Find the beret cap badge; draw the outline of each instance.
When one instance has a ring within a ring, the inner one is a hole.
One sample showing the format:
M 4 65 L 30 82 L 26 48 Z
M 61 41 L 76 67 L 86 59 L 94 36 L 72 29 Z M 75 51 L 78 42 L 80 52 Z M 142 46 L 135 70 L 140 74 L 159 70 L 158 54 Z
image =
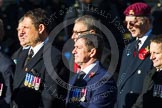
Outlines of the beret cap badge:
M 132 10 L 130 10 L 129 13 L 129 15 L 134 15 L 134 11 Z

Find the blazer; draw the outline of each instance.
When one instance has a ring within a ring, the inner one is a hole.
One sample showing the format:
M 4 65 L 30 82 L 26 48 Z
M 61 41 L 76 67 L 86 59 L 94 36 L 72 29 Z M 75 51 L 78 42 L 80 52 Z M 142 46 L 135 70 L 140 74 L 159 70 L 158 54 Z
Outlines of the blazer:
M 2 93 L 0 97 L 0 108 L 9 108 L 10 102 L 11 102 L 12 88 L 13 78 L 13 74 L 15 66 L 13 62 L 13 61 L 3 54 L 2 53 L 1 51 L 0 54 L 0 83 L 3 84 L 3 88 L 0 88 L 3 90 L 1 91 Z
M 77 78 L 77 73 L 70 81 L 70 83 L 73 87 L 70 88 L 67 96 L 66 103 L 66 108 L 114 108 L 114 104 L 116 100 L 117 91 L 116 84 L 112 77 L 111 77 L 112 75 L 100 65 L 98 66 L 96 66 L 93 68 L 91 70 L 85 77 L 81 82 L 82 88 L 76 88 L 74 85 L 75 82 Z
M 143 108 L 143 95 L 152 89 L 153 85 L 153 77 L 156 71 L 156 68 L 153 68 L 147 75 L 145 78 L 143 85 L 142 93 L 141 93 L 136 102 L 132 107 L 133 108 Z M 153 104 L 152 102 L 151 104 Z
M 29 49 L 31 47 L 25 47 L 27 48 L 23 49 L 23 47 L 21 47 L 13 53 L 11 57 L 15 64 L 17 64 L 19 56 L 20 56 L 21 52 L 26 49 Z
M 134 51 L 136 42 L 134 41 L 132 41 L 124 50 L 123 52 L 121 64 L 118 78 L 117 85 L 118 90 L 117 101 L 117 108 L 130 108 L 135 102 L 140 93 L 141 93 L 144 79 L 146 75 L 152 67 L 152 62 L 149 58 L 149 56 L 148 56 L 143 60 L 139 59 L 138 55 L 139 53 L 139 51 L 135 57 L 134 55 Z M 141 48 L 145 48 L 150 45 L 150 39 L 154 36 L 150 35 L 145 41 Z
M 17 63 L 14 79 L 14 85 L 13 83 L 14 90 L 14 94 L 12 98 L 12 107 L 17 108 L 50 108 L 59 107 L 63 108 L 65 104 L 62 103 L 64 103 L 63 99 L 59 99 L 58 96 L 66 97 L 66 90 L 54 81 L 47 70 L 44 63 L 43 56 L 43 46 L 32 59 L 28 62 L 26 66 L 24 66 L 24 63 L 28 53 L 28 50 L 23 50 L 19 58 L 18 65 Z M 68 72 L 64 66 L 63 62 L 62 61 L 62 57 L 60 53 L 56 48 L 52 47 L 51 58 L 52 63 L 59 77 L 63 79 L 66 82 L 68 82 Z M 39 76 L 41 79 L 39 90 L 35 90 L 30 87 L 27 87 L 23 85 L 26 83 L 24 83 L 27 73 L 31 73 L 35 76 Z

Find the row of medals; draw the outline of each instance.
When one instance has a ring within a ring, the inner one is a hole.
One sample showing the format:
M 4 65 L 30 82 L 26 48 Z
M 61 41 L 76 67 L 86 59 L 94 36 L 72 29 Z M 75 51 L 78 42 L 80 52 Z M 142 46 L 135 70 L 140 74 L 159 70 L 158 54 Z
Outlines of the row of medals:
M 24 82 L 24 86 L 28 87 L 29 88 L 36 89 L 34 90 L 39 90 L 40 84 L 41 82 L 41 78 L 37 76 L 34 76 L 34 75 L 30 73 L 26 73 L 26 74 Z
M 84 102 L 85 100 L 87 90 L 85 89 L 73 89 L 71 92 L 72 95 L 71 102 L 80 102 L 78 101 Z
M 159 97 L 162 98 L 162 85 L 156 84 L 154 84 L 153 93 L 154 98 L 155 97 Z

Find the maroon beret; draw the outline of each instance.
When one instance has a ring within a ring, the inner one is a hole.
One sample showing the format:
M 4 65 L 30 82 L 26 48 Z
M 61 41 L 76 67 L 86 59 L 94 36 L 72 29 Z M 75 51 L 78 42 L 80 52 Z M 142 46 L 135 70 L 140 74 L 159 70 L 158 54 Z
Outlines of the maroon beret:
M 127 16 L 131 15 L 134 16 L 145 16 L 150 15 L 151 11 L 151 7 L 145 3 L 139 2 L 137 3 L 135 3 L 127 7 L 125 11 L 124 10 L 124 15 Z

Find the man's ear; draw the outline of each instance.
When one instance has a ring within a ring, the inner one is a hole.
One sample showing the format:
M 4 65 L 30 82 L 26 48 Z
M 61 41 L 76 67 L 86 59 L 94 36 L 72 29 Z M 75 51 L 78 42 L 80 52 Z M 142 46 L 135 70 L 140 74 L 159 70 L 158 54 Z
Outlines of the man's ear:
M 96 49 L 94 48 L 90 50 L 90 57 L 94 57 L 96 54 Z
M 44 24 L 40 24 L 39 27 L 38 31 L 39 29 L 39 34 L 43 34 L 42 33 L 45 29 L 45 28 Z
M 92 34 L 96 34 L 96 31 L 92 29 L 92 30 L 89 31 L 91 35 Z

